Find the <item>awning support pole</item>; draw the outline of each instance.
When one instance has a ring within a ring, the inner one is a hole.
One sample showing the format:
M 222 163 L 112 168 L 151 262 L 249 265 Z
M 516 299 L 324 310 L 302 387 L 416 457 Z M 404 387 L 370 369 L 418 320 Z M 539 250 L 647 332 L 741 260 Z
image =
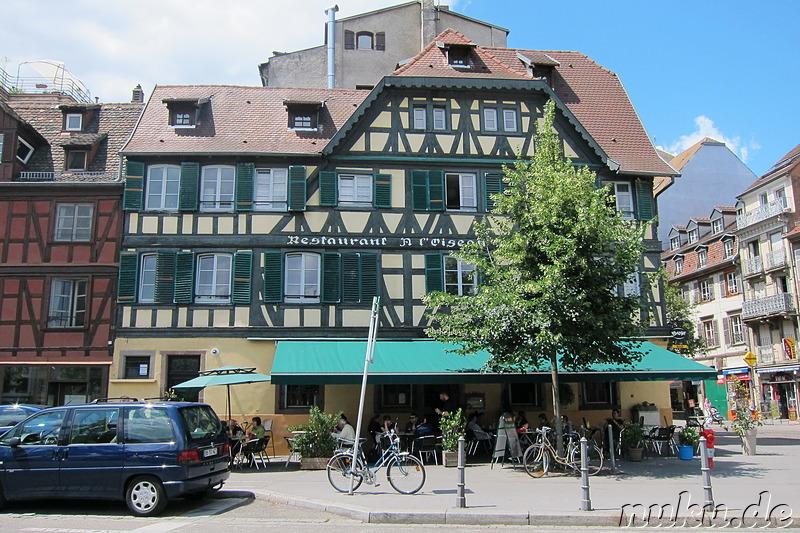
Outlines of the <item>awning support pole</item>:
M 380 298 L 376 296 L 373 300 L 366 351 L 361 390 L 358 415 L 356 423 L 355 440 L 353 447 L 353 452 L 350 470 L 350 486 L 348 494 L 352 496 L 356 470 L 358 465 L 357 461 L 358 453 L 360 447 L 360 438 L 367 383 L 369 364 L 373 362 L 374 354 L 374 346 L 378 327 L 379 307 Z M 364 468 L 368 468 L 368 465 L 360 465 Z

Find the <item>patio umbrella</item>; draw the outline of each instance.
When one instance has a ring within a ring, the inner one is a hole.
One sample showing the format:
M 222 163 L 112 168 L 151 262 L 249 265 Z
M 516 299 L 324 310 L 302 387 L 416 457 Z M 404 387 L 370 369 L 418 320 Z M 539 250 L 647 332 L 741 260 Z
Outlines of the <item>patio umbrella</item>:
M 228 420 L 231 420 L 231 410 L 230 387 L 232 385 L 271 381 L 270 376 L 255 372 L 255 368 L 226 366 L 218 368 L 199 372 L 199 376 L 192 379 L 173 386 L 172 389 L 193 389 L 198 390 L 210 386 L 225 385 L 227 388 L 227 406 Z

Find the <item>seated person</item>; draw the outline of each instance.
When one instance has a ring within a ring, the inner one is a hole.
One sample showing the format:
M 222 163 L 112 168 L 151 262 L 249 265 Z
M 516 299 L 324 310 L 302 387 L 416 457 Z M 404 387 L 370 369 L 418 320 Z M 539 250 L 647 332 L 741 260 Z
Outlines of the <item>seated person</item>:
M 563 435 L 570 435 L 574 432 L 573 429 L 573 425 L 569 419 L 566 415 L 561 415 L 562 431 Z
M 484 431 L 482 427 L 477 423 L 477 413 L 474 413 L 469 416 L 467 427 L 467 430 L 471 431 L 474 436 L 476 440 L 491 440 L 491 435 Z
M 606 419 L 604 428 L 603 429 L 603 438 L 606 442 L 605 445 L 606 451 L 608 448 L 608 427 L 612 427 L 612 433 L 614 441 L 617 445 L 617 449 L 620 441 L 621 433 L 625 423 L 624 419 L 620 415 L 620 411 L 617 409 L 612 409 L 611 417 Z
M 368 424 L 367 431 L 372 437 L 372 442 L 377 443 L 380 437 L 382 429 L 381 423 L 379 421 L 380 415 L 376 412 L 371 418 Z
M 518 433 L 523 433 L 527 432 L 529 428 L 529 424 L 527 420 L 526 415 L 524 411 L 519 411 L 514 421 L 515 427 Z
M 416 413 L 410 413 L 409 420 L 405 426 L 405 433 L 414 433 L 419 423 L 418 418 Z
M 392 420 L 390 415 L 384 415 L 383 418 L 383 422 L 381 428 L 381 429 L 383 433 L 387 433 L 394 429 L 395 429 L 395 424 Z
M 262 424 L 262 420 L 259 416 L 252 417 L 252 426 L 249 432 L 248 438 L 253 439 L 262 439 L 265 435 L 265 429 Z
M 333 437 L 342 440 L 350 442 L 355 442 L 355 431 L 352 425 L 349 424 L 346 418 L 343 416 L 339 420 L 336 430 L 332 434 Z
M 550 422 L 546 414 L 541 412 L 538 416 L 539 426 L 540 429 L 544 427 L 553 427 Z
M 414 438 L 416 438 L 428 435 L 435 435 L 435 431 L 433 425 L 428 422 L 428 418 L 426 415 L 422 415 L 420 423 L 417 427 L 414 432 Z

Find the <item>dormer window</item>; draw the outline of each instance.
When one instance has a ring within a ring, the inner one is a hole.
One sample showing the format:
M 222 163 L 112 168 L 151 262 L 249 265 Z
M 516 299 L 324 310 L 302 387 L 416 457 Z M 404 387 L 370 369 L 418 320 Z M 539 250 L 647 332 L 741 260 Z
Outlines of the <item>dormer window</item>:
M 675 273 L 676 275 L 681 273 L 683 269 L 684 263 L 683 257 L 676 257 L 675 260 Z
M 66 171 L 85 171 L 87 168 L 87 150 L 73 150 L 71 149 L 66 152 Z
M 688 231 L 688 242 L 691 243 L 697 242 L 699 239 L 699 232 L 697 229 L 693 229 Z
M 447 55 L 448 63 L 451 67 L 458 68 L 469 68 L 470 64 L 470 47 L 464 46 L 451 46 L 447 48 Z
M 717 218 L 719 219 L 712 220 L 712 234 L 716 234 L 722 232 L 723 228 L 723 221 L 721 218 Z
M 29 143 L 22 138 L 23 137 L 18 137 L 18 144 L 16 158 L 24 164 L 26 164 L 32 155 L 34 151 L 34 147 Z
M 200 115 L 203 105 L 210 102 L 210 98 L 166 98 L 161 101 L 167 105 L 169 116 L 168 123 L 170 127 L 177 128 L 195 128 L 200 122 Z
M 701 268 L 706 267 L 708 258 L 707 254 L 707 250 L 704 248 L 698 250 L 697 253 L 698 267 Z
M 680 237 L 675 236 L 677 237 L 672 237 L 670 241 L 670 246 L 671 250 L 675 250 L 679 248 L 680 248 Z
M 324 102 L 314 101 L 287 101 L 283 102 L 287 109 L 288 117 L 288 129 L 298 131 L 317 131 L 319 123 L 319 109 L 324 106 Z
M 67 113 L 65 116 L 65 120 L 64 131 L 82 131 L 83 127 L 83 115 L 79 113 Z

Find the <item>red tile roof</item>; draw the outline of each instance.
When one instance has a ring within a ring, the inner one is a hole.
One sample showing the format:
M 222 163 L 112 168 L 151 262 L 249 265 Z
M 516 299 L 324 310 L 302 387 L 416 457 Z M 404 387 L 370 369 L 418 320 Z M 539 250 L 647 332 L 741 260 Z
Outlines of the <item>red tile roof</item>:
M 769 170 L 764 175 L 759 178 L 737 197 L 739 198 L 746 193 L 776 178 L 789 173 L 798 167 L 798 162 L 800 162 L 800 146 L 799 144 L 784 156 Z

